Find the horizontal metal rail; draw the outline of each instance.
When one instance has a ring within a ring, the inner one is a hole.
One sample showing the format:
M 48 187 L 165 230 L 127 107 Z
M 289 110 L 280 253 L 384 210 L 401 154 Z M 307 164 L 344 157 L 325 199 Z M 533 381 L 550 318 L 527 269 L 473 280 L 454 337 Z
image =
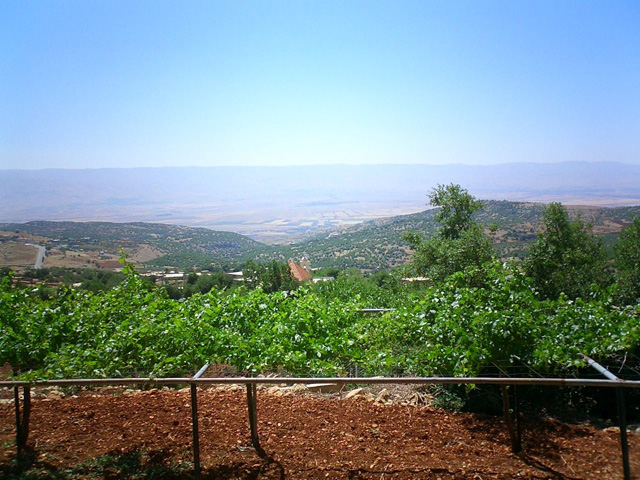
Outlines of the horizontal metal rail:
M 459 377 L 326 377 L 322 378 L 312 377 L 271 377 L 267 378 L 245 377 L 202 378 L 188 377 L 164 378 L 141 377 L 137 378 L 72 379 L 61 379 L 26 381 L 0 381 L 0 388 L 7 388 L 25 386 L 37 387 L 96 386 L 140 385 L 197 384 L 201 385 L 214 384 L 264 384 L 268 385 L 287 384 L 316 384 L 320 383 L 351 384 L 428 384 L 525 385 L 587 387 L 624 388 L 640 389 L 640 381 L 596 379 L 560 378 Z

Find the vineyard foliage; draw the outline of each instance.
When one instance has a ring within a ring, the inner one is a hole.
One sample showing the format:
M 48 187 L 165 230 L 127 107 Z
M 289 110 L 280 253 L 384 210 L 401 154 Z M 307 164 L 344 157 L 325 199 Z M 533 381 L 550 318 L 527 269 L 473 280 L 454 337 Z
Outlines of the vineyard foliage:
M 269 293 L 256 289 L 213 290 L 205 294 L 196 293 L 185 299 L 171 300 L 164 289 L 147 284 L 132 272 L 123 283 L 108 291 L 96 293 L 60 288 L 54 297 L 39 296 L 37 289 L 15 289 L 7 276 L 0 285 L 0 364 L 8 363 L 25 378 L 96 377 L 140 375 L 162 376 L 189 375 L 207 361 L 231 365 L 241 374 L 275 372 L 298 375 L 345 375 L 356 365 L 361 375 L 429 375 L 433 374 L 478 375 L 492 362 L 521 360 L 544 371 L 577 365 L 580 352 L 595 356 L 634 348 L 640 342 L 640 327 L 636 307 L 616 307 L 610 291 L 598 290 L 587 300 L 571 300 L 562 295 L 557 299 L 544 299 L 537 294 L 529 279 L 514 266 L 493 261 L 482 267 L 486 281 L 482 287 L 471 287 L 465 280 L 473 271 L 459 272 L 430 288 L 415 288 L 384 279 L 378 284 L 355 275 L 340 275 L 334 282 Z M 389 307 L 396 309 L 380 316 L 359 313 L 360 308 Z

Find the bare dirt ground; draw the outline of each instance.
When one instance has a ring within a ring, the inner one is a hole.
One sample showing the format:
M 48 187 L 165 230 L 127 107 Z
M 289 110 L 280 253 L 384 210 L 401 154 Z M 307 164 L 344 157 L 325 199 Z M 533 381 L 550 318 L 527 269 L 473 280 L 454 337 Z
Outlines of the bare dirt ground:
M 268 458 L 261 458 L 250 447 L 245 392 L 243 388 L 199 389 L 201 458 L 204 478 L 219 479 L 469 479 L 615 479 L 622 478 L 618 430 L 564 424 L 554 420 L 525 420 L 523 424 L 526 455 L 521 458 L 510 453 L 506 431 L 500 418 L 436 410 L 429 407 L 376 403 L 361 396 L 345 399 L 340 395 L 329 396 L 284 394 L 275 388 L 258 390 L 259 435 Z M 185 478 L 191 475 L 188 464 L 192 459 L 190 396 L 187 389 L 179 390 L 122 391 L 123 390 L 82 391 L 75 396 L 52 395 L 34 400 L 29 441 L 34 461 L 30 468 L 49 473 L 51 478 L 151 478 L 150 471 L 156 472 L 154 478 Z M 0 478 L 18 478 L 13 465 L 14 412 L 12 403 L 5 400 L 0 406 Z M 103 470 L 74 470 L 70 477 L 61 474 L 102 455 L 139 460 L 145 473 L 140 476 L 127 476 L 123 462 Z M 640 475 L 640 435 L 631 433 L 630 440 L 633 475 Z M 171 465 L 186 465 L 179 475 Z
M 48 268 L 53 267 L 77 268 L 88 267 L 96 268 L 96 263 L 98 260 L 98 254 L 91 252 L 85 252 L 69 250 L 63 252 L 56 249 L 48 251 L 48 252 L 42 267 Z
M 36 260 L 38 251 L 36 247 L 24 244 L 24 243 L 4 242 L 0 244 L 0 266 L 21 267 L 33 267 Z
M 129 262 L 130 261 L 134 263 L 143 263 L 155 259 L 165 254 L 158 249 L 146 244 L 142 244 L 129 258 Z

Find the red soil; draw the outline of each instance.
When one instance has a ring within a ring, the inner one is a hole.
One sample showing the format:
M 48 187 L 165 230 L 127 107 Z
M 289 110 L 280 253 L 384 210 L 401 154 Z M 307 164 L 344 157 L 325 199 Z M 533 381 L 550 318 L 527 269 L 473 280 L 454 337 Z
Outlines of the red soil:
M 526 455 L 521 458 L 510 453 L 506 431 L 500 418 L 442 411 L 424 407 L 378 404 L 358 397 L 347 400 L 296 395 L 277 395 L 265 389 L 258 389 L 259 434 L 262 446 L 270 458 L 262 459 L 252 450 L 244 451 L 250 442 L 244 389 L 213 388 L 199 390 L 201 458 L 204 476 L 208 478 L 243 479 L 472 479 L 476 480 L 529 478 L 610 479 L 622 477 L 618 431 L 614 429 L 602 430 L 592 427 L 566 425 L 553 420 L 523 422 L 523 433 Z M 99 393 L 87 392 L 71 397 L 33 399 L 29 442 L 39 462 L 56 467 L 69 467 L 104 454 L 139 450 L 160 455 L 168 461 L 192 461 L 192 442 L 190 400 L 188 389 L 178 391 L 160 390 L 125 392 L 113 390 Z M 9 465 L 15 456 L 13 403 L 5 402 L 0 407 L 0 467 Z M 632 473 L 640 476 L 640 435 L 630 434 Z

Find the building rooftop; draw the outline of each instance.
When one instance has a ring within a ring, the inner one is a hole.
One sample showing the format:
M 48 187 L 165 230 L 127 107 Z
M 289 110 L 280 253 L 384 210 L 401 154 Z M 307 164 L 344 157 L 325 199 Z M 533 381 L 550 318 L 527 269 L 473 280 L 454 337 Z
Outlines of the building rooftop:
M 299 265 L 291 260 L 289 260 L 288 264 L 292 277 L 299 282 L 303 282 L 312 278 L 312 275 Z

